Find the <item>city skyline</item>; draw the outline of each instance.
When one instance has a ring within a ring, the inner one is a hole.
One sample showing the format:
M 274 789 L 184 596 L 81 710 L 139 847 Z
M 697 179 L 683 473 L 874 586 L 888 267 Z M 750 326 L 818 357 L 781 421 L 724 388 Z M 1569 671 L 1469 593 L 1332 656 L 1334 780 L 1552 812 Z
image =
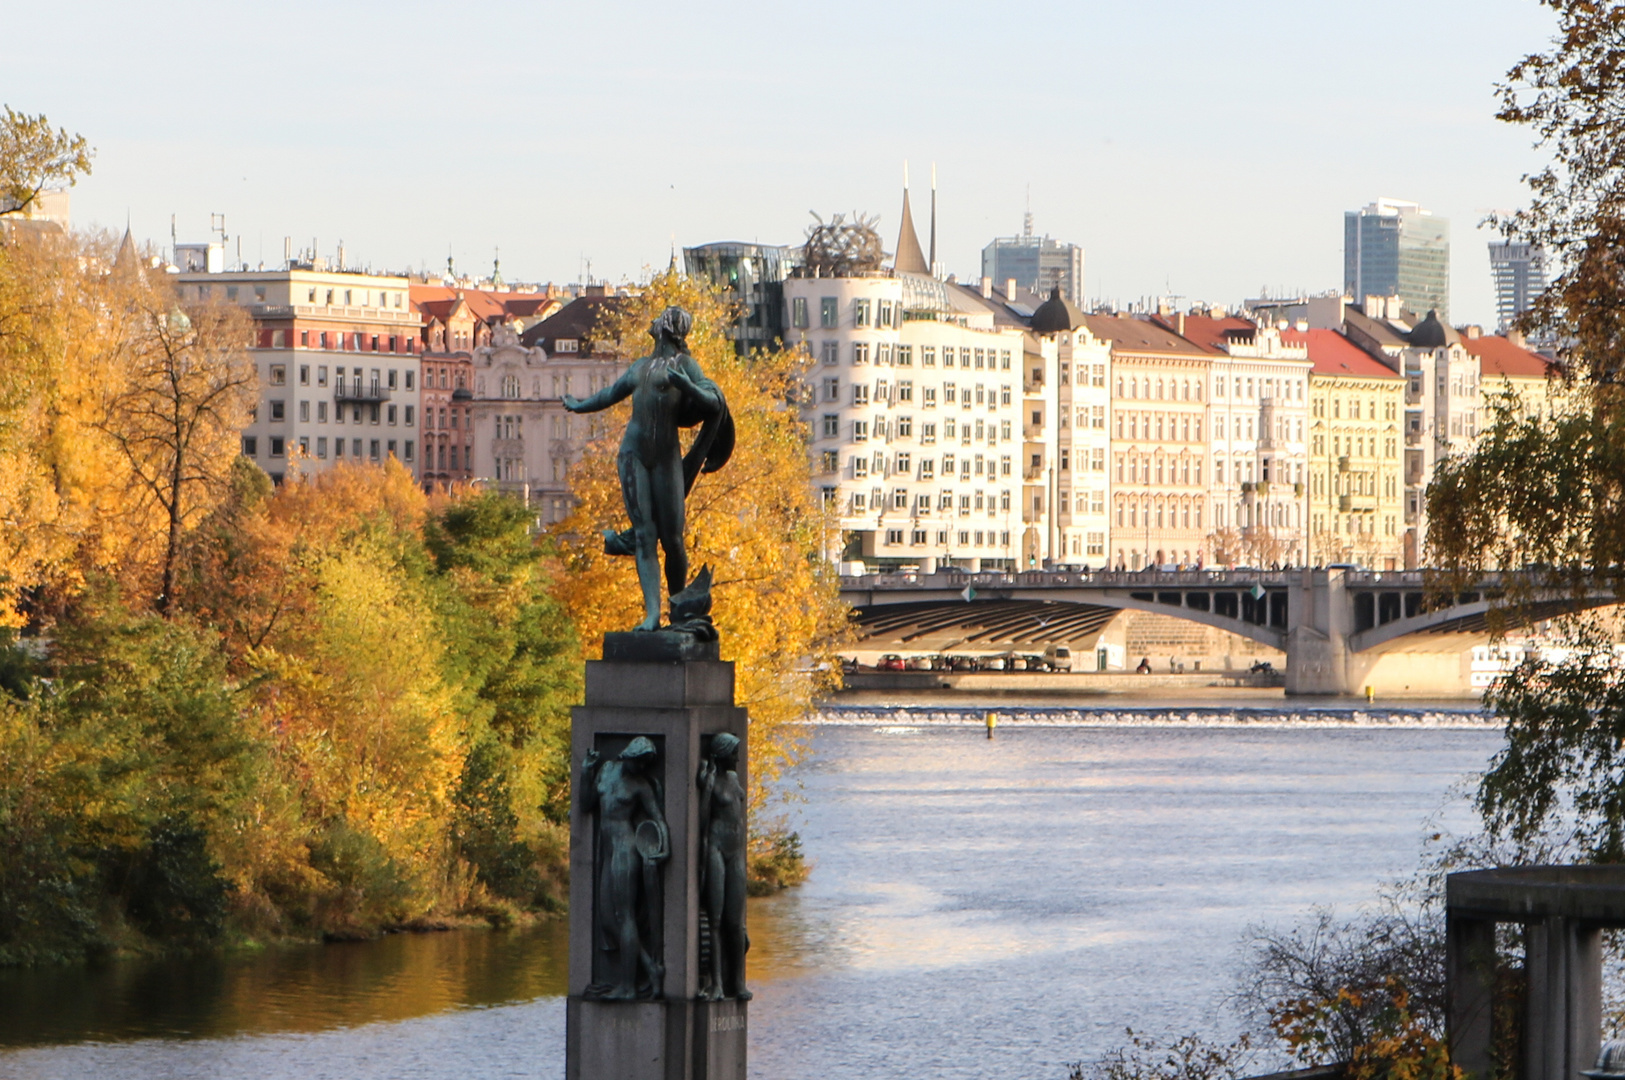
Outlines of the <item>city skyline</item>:
M 82 133 L 98 148 L 95 173 L 74 190 L 74 218 L 167 243 L 171 213 L 181 242 L 207 238 L 210 212 L 223 213 L 249 264 L 279 262 L 284 235 L 332 251 L 341 238 L 358 260 L 379 268 L 443 268 L 449 251 L 461 269 L 485 274 L 498 248 L 508 279 L 558 281 L 635 278 L 679 247 L 724 239 L 796 244 L 813 210 L 877 212 L 883 236 L 895 234 L 895 193 L 906 158 L 920 193 L 931 162 L 938 163 L 942 263 L 963 279 L 976 273 L 983 245 L 1018 231 L 1030 188 L 1036 230 L 1088 251 L 1087 298 L 1126 301 L 1162 294 L 1231 303 L 1260 291 L 1323 291 L 1341 282 L 1341 213 L 1378 195 L 1418 201 L 1456 222 L 1452 312 L 1458 322 L 1494 323 L 1494 293 L 1480 218 L 1523 201 L 1519 177 L 1537 163 L 1524 134 L 1493 121 L 1492 83 L 1549 29 L 1546 15 L 1526 0 L 1495 0 L 1488 7 L 1375 5 L 1356 21 L 1272 1 L 1223 21 L 1195 3 L 1166 3 L 1134 15 L 1103 5 L 1038 7 L 966 41 L 959 19 L 917 5 L 884 11 L 830 8 L 829 25 L 858 27 L 848 51 L 798 29 L 794 15 L 711 4 L 674 12 L 648 5 L 533 11 L 483 4 L 423 49 L 429 9 L 323 11 L 297 3 L 270 25 L 229 10 L 117 8 L 88 2 L 24 14 L 0 50 L 0 100 Z M 1079 65 L 1036 65 L 1020 96 L 965 82 L 990 50 L 1031 50 L 1036 25 L 1052 40 L 1092 42 Z M 877 40 L 942 104 L 900 130 L 895 103 L 870 74 Z M 772 47 L 783 71 L 823 64 L 818 94 L 789 77 L 758 93 L 749 62 Z M 71 67 L 33 45 L 67 21 L 84 28 Z M 306 44 L 310 24 L 320 18 L 324 39 L 366 42 L 338 62 Z M 528 48 L 502 49 L 484 31 L 495 19 Z M 1165 54 L 1156 80 L 1140 71 L 1147 45 Z M 1018 164 L 991 150 L 995 142 L 1027 147 Z M 821 131 L 842 132 L 841 152 L 827 153 Z M 1370 55 L 1384 56 L 1385 79 L 1371 80 Z M 1398 137 L 1405 155 L 1382 153 Z

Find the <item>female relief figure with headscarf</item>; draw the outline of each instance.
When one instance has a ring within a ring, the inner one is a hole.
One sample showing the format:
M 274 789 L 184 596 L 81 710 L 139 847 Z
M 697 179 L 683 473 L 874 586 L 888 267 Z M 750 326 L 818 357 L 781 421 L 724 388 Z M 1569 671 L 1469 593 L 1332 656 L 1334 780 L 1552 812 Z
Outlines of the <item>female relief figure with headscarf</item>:
M 649 331 L 656 344 L 651 355 L 638 359 L 616 382 L 584 400 L 566 394 L 563 406 L 574 413 L 598 412 L 630 396 L 633 410 L 621 444 L 617 465 L 631 528 L 621 533 L 605 532 L 605 551 L 635 556 L 646 616 L 635 629 L 649 632 L 659 627 L 661 609 L 659 548 L 664 551 L 667 591 L 676 596 L 687 584 L 688 559 L 684 545 L 685 498 L 700 472 L 714 472 L 727 462 L 733 447 L 733 427 L 723 395 L 688 353 L 686 339 L 693 319 L 678 307 L 669 307 L 652 324 Z M 678 429 L 702 425 L 686 456 L 681 451 Z

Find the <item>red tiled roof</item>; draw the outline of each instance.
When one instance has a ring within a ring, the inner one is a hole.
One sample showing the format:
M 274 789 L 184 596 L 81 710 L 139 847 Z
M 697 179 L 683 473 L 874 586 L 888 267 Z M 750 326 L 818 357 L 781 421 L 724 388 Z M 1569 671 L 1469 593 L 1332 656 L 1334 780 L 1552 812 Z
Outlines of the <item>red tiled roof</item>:
M 456 302 L 460 297 L 477 320 L 489 323 L 501 323 L 511 315 L 530 315 L 548 298 L 546 294 L 494 293 L 476 289 L 461 289 L 452 287 L 414 284 L 409 289 L 412 306 L 424 314 L 443 319 L 454 309 Z
M 1459 344 L 1469 353 L 1479 359 L 1482 375 L 1488 376 L 1545 378 L 1551 365 L 1545 359 L 1501 336 L 1482 336 L 1475 339 L 1463 335 Z
M 1170 354 L 1182 354 L 1207 357 L 1212 352 L 1152 321 L 1107 315 L 1085 315 L 1085 322 L 1095 337 L 1112 342 L 1114 348 L 1131 353 L 1140 352 Z
M 1288 329 L 1280 332 L 1283 343 L 1306 346 L 1314 374 L 1401 379 L 1400 374 L 1371 356 L 1333 329 L 1314 329 L 1303 331 Z
M 1155 322 L 1204 348 L 1214 351 L 1223 351 L 1236 337 L 1251 340 L 1257 332 L 1257 326 L 1249 320 L 1235 316 L 1216 318 L 1208 316 L 1187 314 L 1183 318 L 1183 331 L 1180 330 L 1180 315 L 1152 316 Z

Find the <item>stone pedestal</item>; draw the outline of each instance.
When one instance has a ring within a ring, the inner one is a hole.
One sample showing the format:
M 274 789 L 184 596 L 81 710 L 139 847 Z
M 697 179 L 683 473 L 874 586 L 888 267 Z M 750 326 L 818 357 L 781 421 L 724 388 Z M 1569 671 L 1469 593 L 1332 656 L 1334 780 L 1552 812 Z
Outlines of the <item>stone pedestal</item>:
M 730 732 L 748 748 L 745 711 L 733 705 L 733 664 L 718 661 L 715 643 L 697 643 L 690 636 L 665 633 L 607 635 L 604 660 L 587 662 L 585 704 L 573 710 L 571 760 L 577 783 L 589 749 L 608 759 L 638 735 L 651 739 L 660 753 L 654 772 L 662 791 L 671 854 L 660 867 L 660 960 L 664 969 L 663 996 L 656 1000 L 621 1002 L 589 1000 L 584 995 L 594 979 L 596 879 L 595 822 L 576 791 L 571 820 L 571 915 L 566 1077 L 570 1080 L 746 1080 L 747 1002 L 697 1000 L 701 943 L 699 892 L 701 827 L 696 782 L 711 736 Z M 748 753 L 740 753 L 739 774 L 744 782 Z

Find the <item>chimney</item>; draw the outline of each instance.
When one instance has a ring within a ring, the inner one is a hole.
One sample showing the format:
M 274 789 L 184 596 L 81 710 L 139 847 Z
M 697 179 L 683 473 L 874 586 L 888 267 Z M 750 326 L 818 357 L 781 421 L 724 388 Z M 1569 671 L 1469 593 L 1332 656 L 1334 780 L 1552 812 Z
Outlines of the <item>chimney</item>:
M 1475 324 L 1471 324 L 1465 327 L 1465 335 L 1468 339 L 1475 340 L 1479 339 L 1482 335 L 1482 329 L 1480 325 Z
M 1505 338 L 1513 344 L 1521 348 L 1526 346 L 1526 341 L 1525 336 L 1519 329 L 1511 328 L 1506 331 Z
M 1185 313 L 1182 311 L 1176 314 L 1176 332 L 1183 337 L 1185 330 Z
M 1014 302 L 1016 298 L 1016 279 L 1010 278 L 1005 281 L 1005 295 L 1007 302 Z
M 981 295 L 985 299 L 990 299 L 992 294 L 992 278 L 984 275 L 981 279 L 980 289 Z
M 1295 329 L 1299 332 L 1306 332 L 1309 328 L 1309 322 L 1305 319 L 1298 319 L 1295 324 Z

